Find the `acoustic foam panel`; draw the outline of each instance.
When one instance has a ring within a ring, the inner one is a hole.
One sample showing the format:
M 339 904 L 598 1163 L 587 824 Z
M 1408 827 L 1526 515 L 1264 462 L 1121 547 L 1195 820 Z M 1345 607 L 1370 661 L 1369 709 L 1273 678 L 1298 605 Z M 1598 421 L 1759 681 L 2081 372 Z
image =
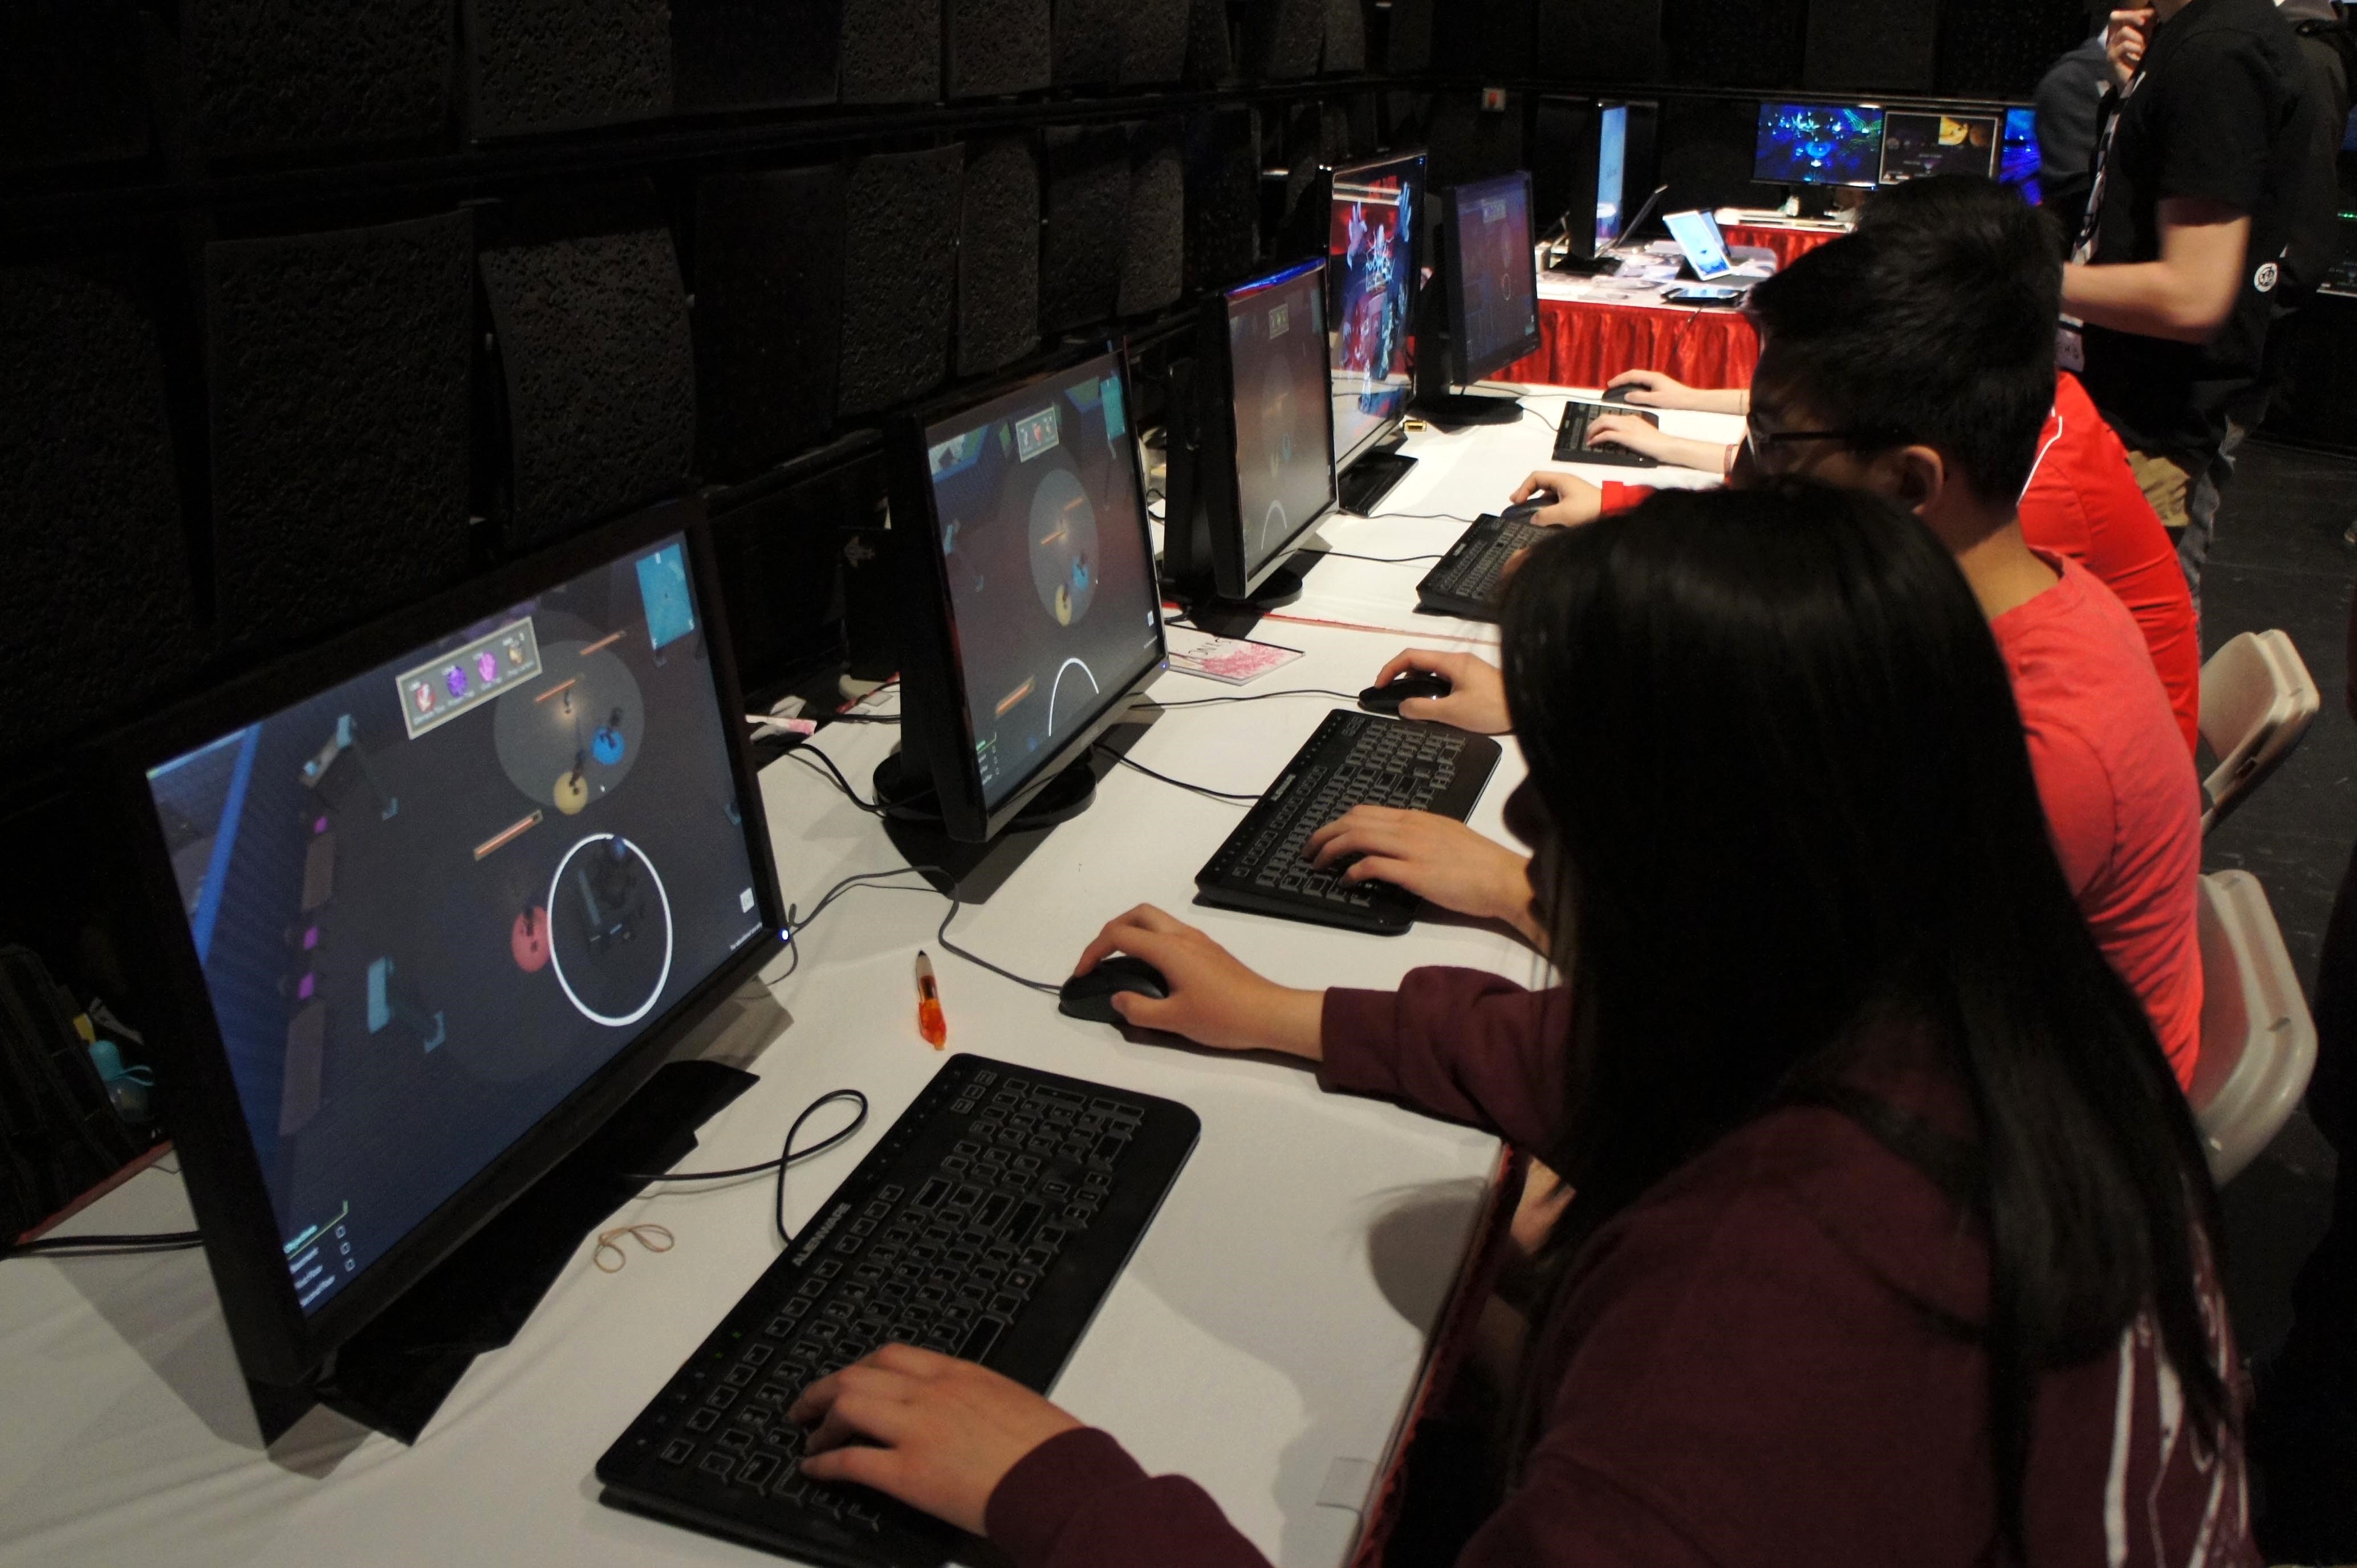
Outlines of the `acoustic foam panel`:
M 1368 68 L 1368 41 L 1366 17 L 1361 0 L 1328 0 L 1325 33 L 1323 70 L 1329 74 L 1360 72 Z
M 374 0 L 359 6 L 324 6 L 308 0 L 185 0 L 182 16 L 191 117 L 198 144 L 209 153 L 231 154 L 274 149 L 426 140 L 440 136 L 448 126 L 457 39 L 449 0 Z
M 150 130 L 128 0 L 11 0 L 0 7 L 0 170 L 59 167 L 136 158 L 149 150 Z
M 210 244 L 205 254 L 217 609 L 225 630 L 237 640 L 282 641 L 358 619 L 452 580 L 466 569 L 468 524 L 472 263 L 469 219 L 462 213 L 381 227 Z
M 1192 6 L 1189 0 L 1131 0 L 1123 9 L 1123 57 L 1118 80 L 1125 86 L 1154 85 L 1177 82 L 1187 75 Z
M 1260 0 L 1245 14 L 1244 75 L 1265 81 L 1296 81 L 1314 76 L 1321 70 L 1328 0 Z
M 2029 100 L 2044 73 L 2058 57 L 2083 41 L 2091 26 L 2087 10 L 2059 0 L 1972 0 L 1971 4 L 1950 4 L 1943 8 L 1934 81 L 1942 93 L 1966 93 Z
M 1126 16 L 1130 0 L 1053 0 L 1053 82 L 1058 87 L 1111 85 L 1120 79 L 1127 41 Z
M 845 182 L 840 168 L 825 167 L 705 177 L 696 187 L 694 240 L 694 318 L 701 471 L 716 481 L 743 479 L 824 438 L 833 424 L 838 381 L 844 294 Z
M 1138 124 L 1131 137 L 1131 178 L 1125 231 L 1127 245 L 1123 265 L 1118 306 L 1121 316 L 1132 317 L 1162 310 L 1177 303 L 1183 294 L 1185 279 L 1185 184 L 1182 122 L 1172 118 Z
M 1041 183 L 1035 141 L 1027 134 L 977 141 L 967 145 L 960 222 L 956 367 L 959 376 L 973 376 L 997 370 L 1034 351 L 1039 340 Z
M 1478 5 L 1450 7 L 1435 35 L 1435 64 L 1442 71 L 1478 76 L 1495 82 L 1523 77 L 1529 71 L 1534 57 L 1535 31 L 1535 0 L 1481 0 Z
M 683 113 L 834 103 L 838 95 L 838 71 L 843 42 L 844 0 L 672 0 L 671 29 L 675 108 Z
M 1435 30 L 1434 0 L 1392 0 L 1385 51 L 1385 69 L 1394 75 L 1419 74 L 1432 66 Z
M 1434 189 L 1512 173 L 1523 167 L 1523 126 L 1525 102 L 1521 94 L 1511 95 L 1505 112 L 1483 110 L 1478 91 L 1458 89 L 1436 93 L 1430 124 L 1428 180 Z
M 1708 86 L 1785 89 L 1802 77 L 1804 0 L 1663 0 L 1668 72 L 1675 81 Z
M 479 263 L 505 381 L 512 484 L 508 539 L 520 546 L 553 539 L 681 487 L 691 471 L 694 451 L 695 392 L 690 325 L 677 260 L 667 228 L 484 251 Z
M 1756 205 L 1759 195 L 1750 180 L 1757 131 L 1757 105 L 1741 100 L 1721 101 L 1674 96 L 1664 99 L 1661 112 L 1659 174 L 1657 182 L 1670 186 L 1660 210 L 1712 209 L 1724 205 Z
M 1240 280 L 1252 271 L 1259 254 L 1259 133 L 1255 110 L 1235 105 L 1193 115 L 1189 124 L 1185 169 L 1187 289 L 1193 291 L 1220 287 Z
M 1930 91 L 1932 86 L 1940 8 L 1939 0 L 1810 0 L 1807 15 L 1803 86 L 1825 91 Z
M 1050 127 L 1045 134 L 1046 195 L 1041 271 L 1041 326 L 1049 334 L 1104 322 L 1118 313 L 1125 256 L 1125 231 L 1131 185 L 1127 132 L 1120 126 Z
M 1034 91 L 1049 86 L 1053 65 L 1049 0 L 945 0 L 945 40 L 947 94 L 952 100 L 985 98 Z
M 0 591 L 0 755 L 23 752 L 128 709 L 188 676 L 198 660 L 189 571 L 167 414 L 163 361 L 155 324 L 127 287 L 98 270 L 51 266 L 0 270 L 0 548 L 8 561 Z
M 1649 81 L 1660 80 L 1665 68 L 1662 0 L 1539 0 L 1534 59 L 1538 75 L 1547 79 L 1584 81 Z
M 956 295 L 957 257 L 947 220 L 959 211 L 963 148 L 952 147 L 866 157 L 853 164 L 846 187 L 843 341 L 836 411 L 846 416 L 877 413 L 930 392 L 946 377 Z
M 476 136 L 496 136 L 588 127 L 666 115 L 673 109 L 669 0 L 465 0 L 472 71 L 471 124 Z
M 880 104 L 937 102 L 942 95 L 942 0 L 845 0 L 841 49 L 841 98 L 845 104 Z
M 1238 67 L 1225 0 L 1189 0 L 1189 37 L 1186 76 L 1188 81 L 1206 84 L 1227 82 L 1234 78 Z

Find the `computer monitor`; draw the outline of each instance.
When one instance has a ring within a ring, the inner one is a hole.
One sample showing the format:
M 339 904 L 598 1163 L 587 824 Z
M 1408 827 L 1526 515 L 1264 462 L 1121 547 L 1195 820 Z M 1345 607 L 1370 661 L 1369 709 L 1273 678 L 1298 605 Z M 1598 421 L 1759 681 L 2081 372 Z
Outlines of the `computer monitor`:
M 1548 248 L 1547 263 L 1552 270 L 1591 274 L 1613 269 L 1612 250 L 1633 234 L 1632 211 L 1641 199 L 1652 106 L 1545 96 L 1538 101 L 1532 150 L 1533 219 Z
M 1871 188 L 1878 182 L 1883 152 L 1886 115 L 1876 106 L 1767 102 L 1760 104 L 1753 177 L 1759 183 L 1807 186 Z
M 1696 277 L 1706 283 L 1727 276 L 1736 269 L 1727 250 L 1723 235 L 1713 214 L 1698 210 L 1667 213 L 1663 220 Z
M 1329 226 L 1328 325 L 1338 469 L 1346 472 L 1387 442 L 1404 424 L 1411 392 L 1411 334 L 1421 274 L 1418 253 L 1426 159 L 1421 152 L 1334 169 Z
M 1996 115 L 1892 112 L 1886 115 L 1880 182 L 1886 186 L 1914 178 L 1957 173 L 1993 177 L 2000 138 L 2000 121 Z
M 1194 363 L 1173 399 L 1189 406 L 1174 409 L 1164 547 L 1165 577 L 1188 600 L 1209 597 L 1270 607 L 1298 596 L 1301 581 L 1285 566 L 1299 539 L 1335 510 L 1338 501 L 1325 316 L 1327 263 L 1322 258 L 1257 278 L 1206 301 Z
M 1448 292 L 1452 380 L 1467 386 L 1537 351 L 1541 345 L 1531 212 L 1531 179 L 1525 172 L 1452 188 L 1444 239 Z
M 901 749 L 876 775 L 878 793 L 902 819 L 936 820 L 958 842 L 986 843 L 1014 824 L 1046 825 L 1084 809 L 1093 790 L 1088 750 L 1164 664 L 1164 632 L 1124 355 L 1108 347 L 1086 360 L 972 400 L 970 396 L 893 421 L 887 430 L 888 477 L 903 603 Z
M 1596 188 L 1590 255 L 1598 257 L 1609 252 L 1621 237 L 1626 210 L 1626 180 L 1629 147 L 1630 112 L 1625 104 L 1608 105 L 1599 115 Z
M 2033 206 L 2042 204 L 2041 166 L 2042 156 L 2037 128 L 2037 113 L 2034 108 L 2018 107 L 2007 110 L 2004 117 L 1998 177 L 2001 182 L 2020 191 L 2027 201 Z
M 278 665 L 143 727 L 113 746 L 108 768 L 146 918 L 139 925 L 162 990 L 151 1043 L 167 1051 L 175 1139 L 237 1355 L 252 1380 L 292 1389 L 597 1127 L 655 1070 L 702 1015 L 780 950 L 780 906 L 701 512 L 685 502 L 652 510 Z

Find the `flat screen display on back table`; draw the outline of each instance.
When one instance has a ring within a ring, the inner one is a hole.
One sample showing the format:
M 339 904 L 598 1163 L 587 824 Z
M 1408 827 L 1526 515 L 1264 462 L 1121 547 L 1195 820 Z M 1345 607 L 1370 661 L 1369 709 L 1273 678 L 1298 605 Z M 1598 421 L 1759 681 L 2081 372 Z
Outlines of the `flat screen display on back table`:
M 1873 188 L 1879 177 L 1885 132 L 1885 114 L 1876 106 L 1763 102 L 1759 113 L 1753 178 L 1760 183 L 1832 187 Z
M 726 735 L 683 538 L 674 534 L 148 769 L 146 780 L 298 1302 L 315 1313 L 764 930 Z
M 986 808 L 995 809 L 1028 783 L 1076 730 L 1083 728 L 1162 657 L 1158 590 L 1118 358 L 1105 356 L 927 427 L 925 438 L 967 711 L 966 725 Z

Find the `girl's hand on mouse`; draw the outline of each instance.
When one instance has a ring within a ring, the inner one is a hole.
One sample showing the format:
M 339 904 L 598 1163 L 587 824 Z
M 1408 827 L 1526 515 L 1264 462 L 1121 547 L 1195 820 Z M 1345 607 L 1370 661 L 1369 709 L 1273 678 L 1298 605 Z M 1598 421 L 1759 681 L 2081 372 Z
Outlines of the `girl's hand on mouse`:
M 1127 953 L 1151 965 L 1163 975 L 1170 995 L 1160 1001 L 1137 993 L 1116 993 L 1112 1004 L 1125 1021 L 1138 1027 L 1178 1035 L 1204 1046 L 1225 1050 L 1266 1050 L 1321 1060 L 1324 993 L 1281 987 L 1247 968 L 1206 934 L 1150 906 L 1140 906 L 1108 924 L 1082 954 L 1074 973 L 1085 973 L 1114 952 Z
M 1416 673 L 1435 674 L 1451 682 L 1451 694 L 1439 698 L 1409 698 L 1399 705 L 1401 718 L 1442 723 L 1474 734 L 1502 735 L 1512 730 L 1501 674 L 1497 668 L 1473 655 L 1410 648 L 1394 658 L 1382 670 L 1373 684 L 1385 687 L 1402 676 Z
M 1539 498 L 1543 492 L 1551 492 L 1555 499 L 1530 520 L 1538 526 L 1555 527 L 1575 526 L 1595 521 L 1602 512 L 1603 491 L 1598 486 L 1571 474 L 1542 471 L 1533 473 L 1512 495 L 1512 504 L 1520 506 Z

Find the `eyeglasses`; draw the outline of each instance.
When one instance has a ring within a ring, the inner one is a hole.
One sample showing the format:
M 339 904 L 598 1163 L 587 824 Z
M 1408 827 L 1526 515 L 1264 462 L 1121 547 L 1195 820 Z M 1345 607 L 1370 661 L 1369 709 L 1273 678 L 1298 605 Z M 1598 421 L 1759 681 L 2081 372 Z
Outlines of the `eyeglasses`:
M 1837 430 L 1806 430 L 1777 431 L 1767 428 L 1756 412 L 1746 419 L 1746 443 L 1751 449 L 1754 462 L 1765 472 L 1782 465 L 1770 463 L 1770 456 L 1781 448 L 1811 443 L 1835 442 L 1858 450 L 1877 450 L 1905 444 L 1910 438 L 1905 432 L 1893 425 L 1867 425 Z

